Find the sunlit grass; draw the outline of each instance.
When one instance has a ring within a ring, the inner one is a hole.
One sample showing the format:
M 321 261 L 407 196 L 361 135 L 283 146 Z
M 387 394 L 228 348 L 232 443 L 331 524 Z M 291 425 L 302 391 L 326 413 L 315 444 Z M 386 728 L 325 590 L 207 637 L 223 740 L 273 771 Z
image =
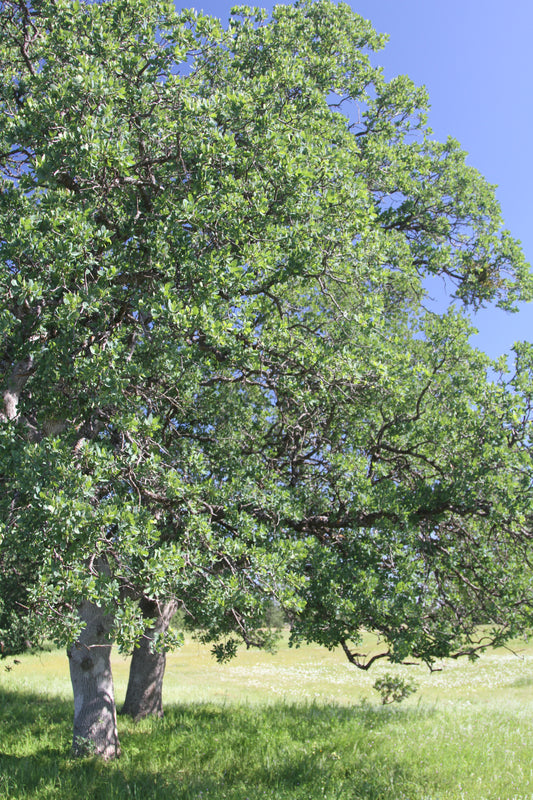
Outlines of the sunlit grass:
M 160 800 L 255 800 L 262 797 L 277 800 L 524 800 L 533 798 L 533 648 L 523 645 L 518 657 L 505 649 L 482 657 L 477 663 L 448 661 L 432 676 L 423 668 L 381 666 L 365 674 L 345 663 L 341 654 L 310 647 L 289 650 L 284 643 L 275 656 L 245 650 L 231 664 L 217 666 L 206 649 L 189 640 L 183 649 L 170 657 L 165 688 L 166 712 L 164 720 L 146 720 L 136 725 L 121 717 L 119 723 L 123 755 L 115 764 L 70 759 L 71 696 L 66 655 L 58 652 L 23 657 L 8 673 L 0 662 L 0 799 L 9 798 L 156 798 Z M 371 685 L 386 670 L 416 679 L 419 692 L 400 706 L 382 707 Z M 128 662 L 116 655 L 114 667 L 118 703 L 125 696 Z

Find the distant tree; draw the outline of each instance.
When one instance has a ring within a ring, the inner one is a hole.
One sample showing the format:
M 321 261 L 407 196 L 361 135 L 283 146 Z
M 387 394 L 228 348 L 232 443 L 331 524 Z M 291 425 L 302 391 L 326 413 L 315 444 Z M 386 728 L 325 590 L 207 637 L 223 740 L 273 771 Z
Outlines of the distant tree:
M 168 622 L 175 606 L 196 623 L 221 660 L 234 654 L 237 640 L 262 647 L 270 641 L 264 623 L 274 601 L 292 619 L 293 637 L 343 647 L 351 662 L 364 662 L 355 649 L 362 627 L 379 631 L 391 660 L 417 656 L 427 661 L 502 641 L 530 624 L 530 461 L 531 351 L 523 345 L 510 385 L 487 380 L 488 359 L 468 346 L 469 326 L 461 311 L 426 311 L 426 277 L 443 276 L 466 306 L 494 302 L 507 309 L 531 294 L 530 278 L 519 247 L 504 231 L 492 188 L 468 165 L 456 142 L 435 143 L 425 126 L 426 94 L 403 76 L 388 83 L 368 58 L 385 40 L 348 7 L 323 0 L 276 7 L 272 15 L 237 8 L 225 28 L 211 18 L 155 1 L 4 0 L 0 6 L 0 176 L 0 353 L 4 385 L 0 447 L 2 470 L 0 580 L 6 586 L 12 564 L 31 562 L 21 600 L 42 632 L 67 645 L 75 699 L 74 750 L 111 758 L 119 752 L 110 658 L 112 642 L 133 653 L 129 714 L 159 713 L 165 648 L 173 642 Z M 486 639 L 475 643 L 479 622 L 485 623 Z

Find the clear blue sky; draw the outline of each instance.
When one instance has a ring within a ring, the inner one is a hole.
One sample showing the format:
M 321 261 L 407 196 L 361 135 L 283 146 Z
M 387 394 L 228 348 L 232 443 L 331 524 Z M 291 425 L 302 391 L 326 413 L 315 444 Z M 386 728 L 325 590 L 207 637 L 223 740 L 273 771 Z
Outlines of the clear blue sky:
M 533 264 L 533 0 L 366 0 L 354 0 L 350 4 L 355 11 L 371 21 L 377 30 L 391 35 L 387 47 L 375 56 L 375 61 L 383 66 L 387 78 L 406 73 L 417 83 L 427 86 L 431 105 L 429 123 L 438 139 L 453 135 L 468 153 L 468 162 L 475 167 L 492 183 L 497 185 L 497 195 L 502 208 L 505 225 L 522 244 L 527 259 Z M 481 334 L 473 339 L 473 344 L 494 356 L 509 350 L 515 340 L 526 339 L 533 341 L 533 304 L 522 308 L 519 314 L 512 315 L 490 309 L 480 312 L 474 321 Z M 197 0 L 197 4 L 187 3 L 225 20 L 233 3 L 222 0 Z M 272 3 L 255 0 L 249 4 L 272 8 Z

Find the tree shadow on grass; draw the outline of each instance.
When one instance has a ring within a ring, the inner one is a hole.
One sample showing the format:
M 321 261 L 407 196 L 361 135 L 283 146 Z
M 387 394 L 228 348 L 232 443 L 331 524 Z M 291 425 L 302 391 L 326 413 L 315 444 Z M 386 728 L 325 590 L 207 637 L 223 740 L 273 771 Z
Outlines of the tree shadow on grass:
M 182 704 L 169 707 L 163 720 L 145 720 L 138 724 L 122 719 L 119 724 L 123 756 L 118 761 L 106 764 L 96 759 L 71 759 L 70 752 L 72 704 L 63 699 L 3 690 L 0 695 L 0 798 L 69 798 L 82 795 L 93 799 L 152 798 L 156 800 L 251 800 L 310 800 L 328 798 L 345 800 L 397 800 L 414 787 L 409 768 L 387 744 L 387 726 L 408 725 L 432 712 L 413 709 L 384 709 L 372 706 L 340 707 L 333 705 L 278 703 L 266 706 L 199 704 Z

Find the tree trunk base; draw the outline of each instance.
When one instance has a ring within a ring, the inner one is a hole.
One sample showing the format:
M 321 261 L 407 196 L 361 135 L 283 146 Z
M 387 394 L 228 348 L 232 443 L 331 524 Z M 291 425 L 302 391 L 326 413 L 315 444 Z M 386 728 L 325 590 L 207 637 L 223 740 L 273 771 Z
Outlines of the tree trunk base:
M 108 636 L 112 621 L 94 604 L 86 602 L 80 607 L 80 617 L 86 624 L 78 640 L 68 652 L 71 679 L 74 696 L 74 719 L 72 752 L 76 756 L 95 755 L 108 761 L 120 755 L 112 674 L 110 661 L 111 647 Z
M 142 605 L 144 615 L 152 623 L 144 632 L 137 643 L 133 652 L 125 701 L 120 713 L 131 717 L 136 721 L 149 716 L 162 717 L 164 712 L 162 698 L 163 681 L 166 664 L 166 653 L 152 652 L 152 643 L 156 635 L 166 631 L 177 608 L 177 603 L 170 603 L 158 608 L 155 603 L 144 601 Z

